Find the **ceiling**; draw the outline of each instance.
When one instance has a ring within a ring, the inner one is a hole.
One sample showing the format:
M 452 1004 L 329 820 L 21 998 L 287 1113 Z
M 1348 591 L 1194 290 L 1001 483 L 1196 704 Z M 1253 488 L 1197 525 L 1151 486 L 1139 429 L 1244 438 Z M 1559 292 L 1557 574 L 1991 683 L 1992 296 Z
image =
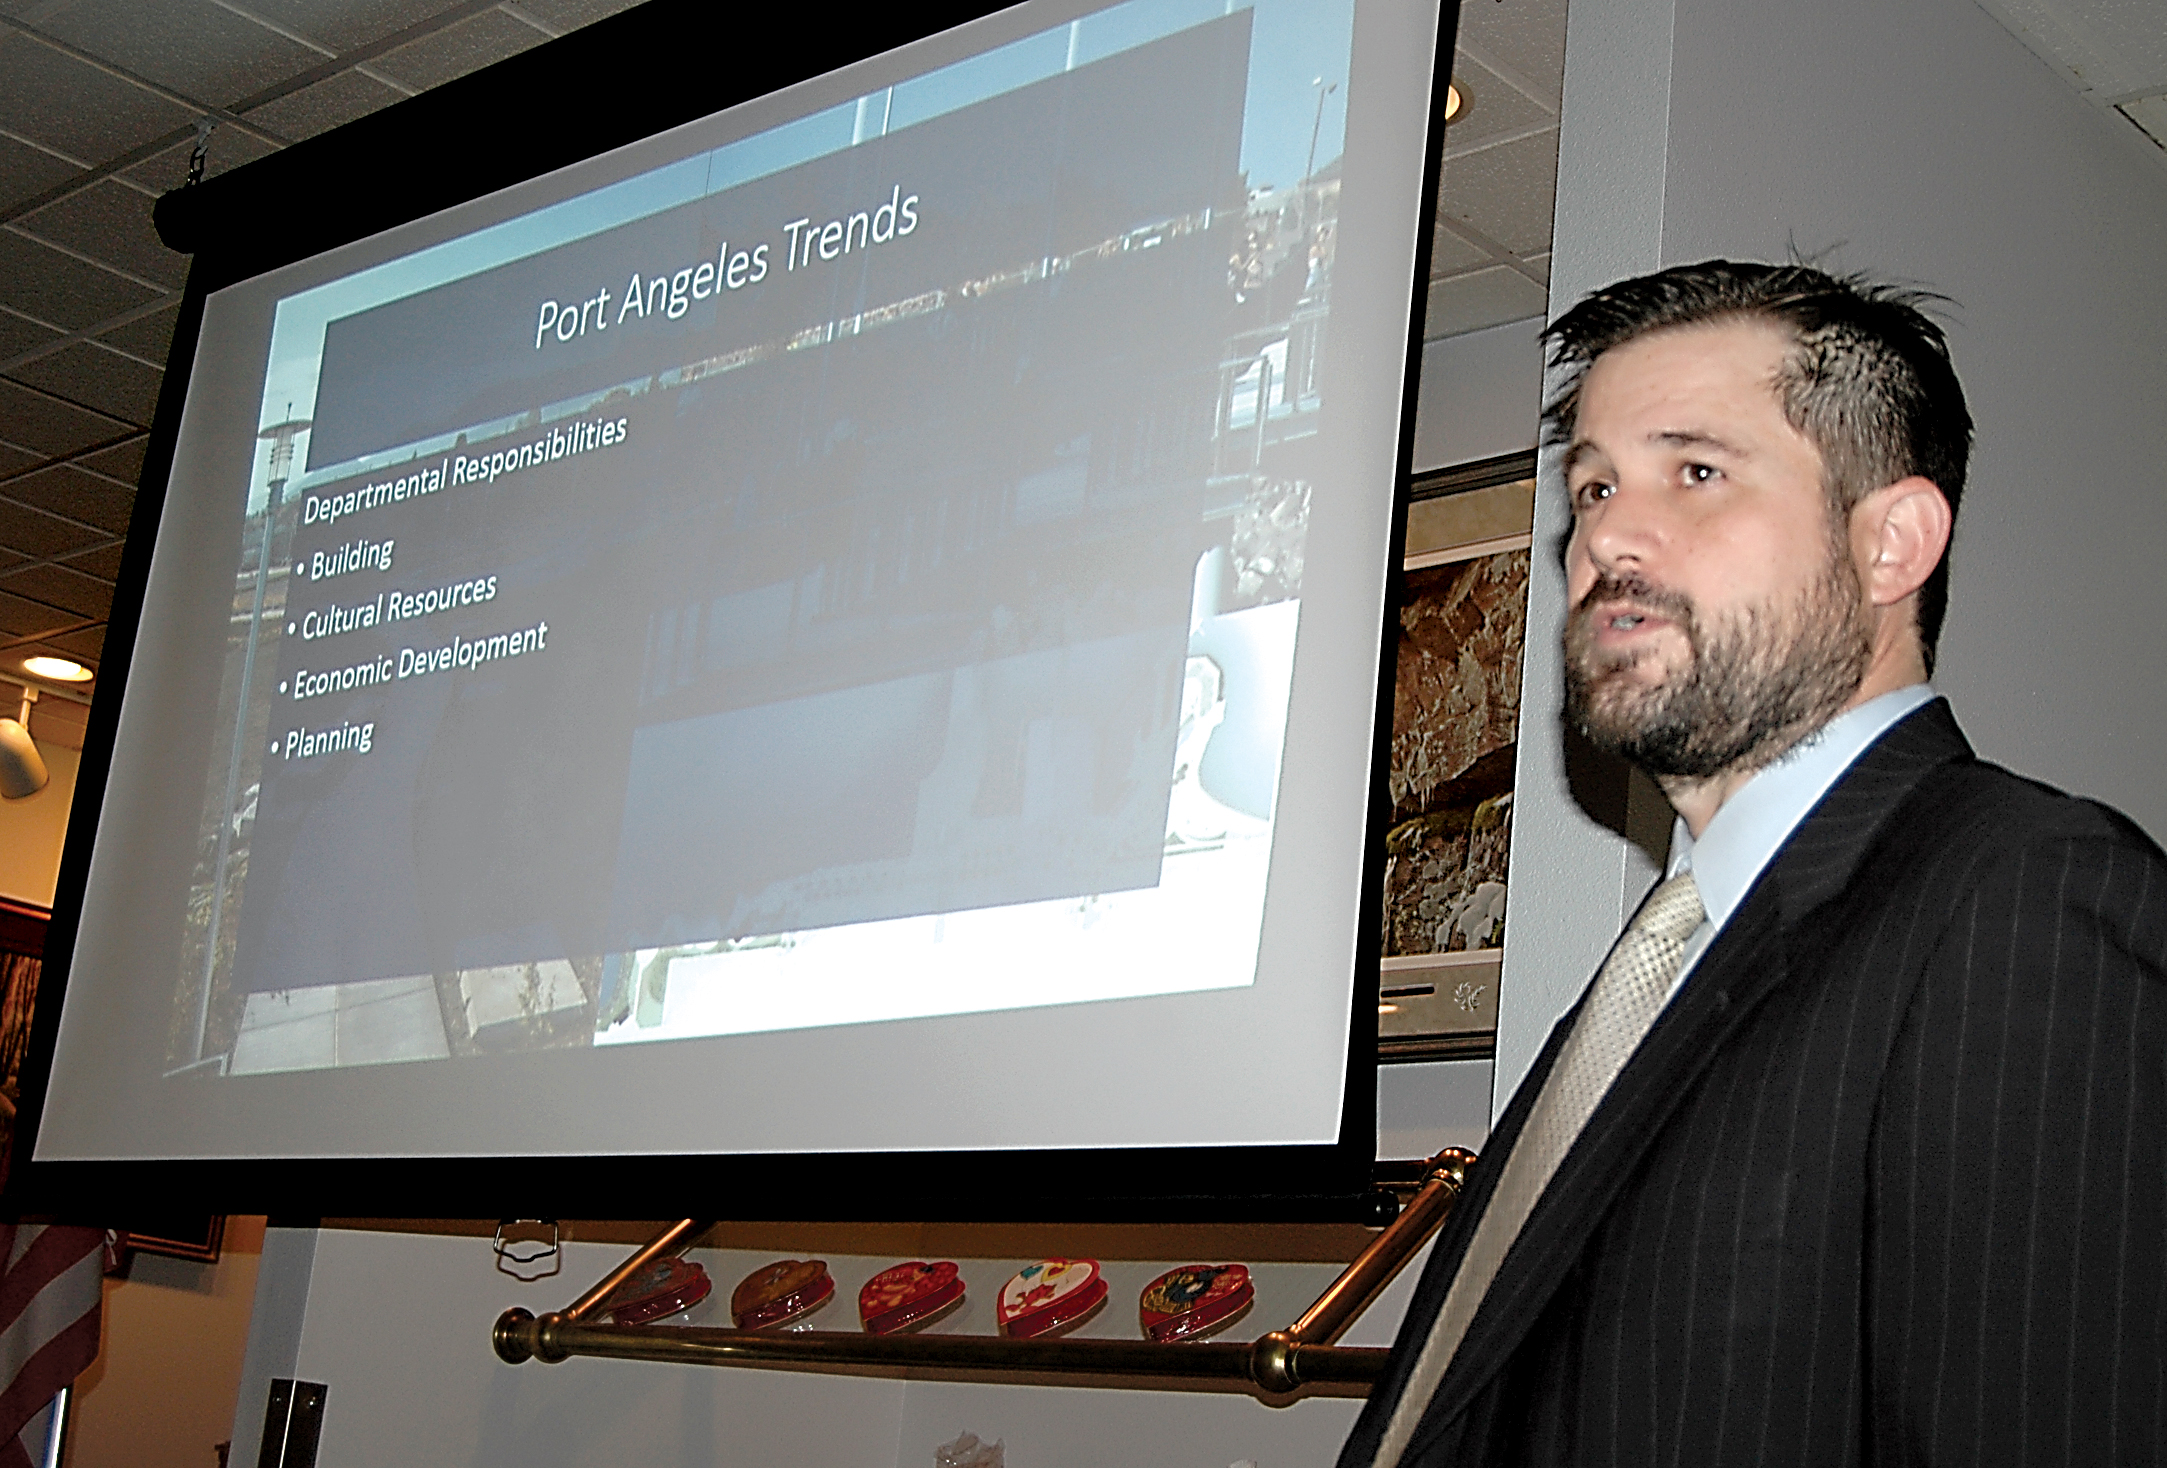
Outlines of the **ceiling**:
M 1463 0 L 1454 76 L 1464 107 L 1446 131 L 1443 177 L 1434 236 L 1425 338 L 1448 336 L 1545 314 L 1565 47 L 1566 0 Z

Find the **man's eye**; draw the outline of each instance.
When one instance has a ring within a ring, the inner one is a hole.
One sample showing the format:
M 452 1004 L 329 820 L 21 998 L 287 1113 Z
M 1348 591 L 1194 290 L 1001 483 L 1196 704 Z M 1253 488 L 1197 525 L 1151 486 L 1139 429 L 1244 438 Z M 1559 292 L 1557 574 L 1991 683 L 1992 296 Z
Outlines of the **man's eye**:
M 1582 485 L 1577 497 L 1583 504 L 1605 500 L 1615 494 L 1616 486 L 1605 482 L 1594 481 Z

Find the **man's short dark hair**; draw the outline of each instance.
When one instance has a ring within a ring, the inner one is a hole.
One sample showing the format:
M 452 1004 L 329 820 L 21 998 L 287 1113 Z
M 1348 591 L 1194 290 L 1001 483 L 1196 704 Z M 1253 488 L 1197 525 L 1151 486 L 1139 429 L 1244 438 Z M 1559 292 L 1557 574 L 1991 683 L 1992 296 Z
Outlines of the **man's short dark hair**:
M 1962 495 L 1973 427 L 1942 331 L 1919 308 L 1944 298 L 1807 266 L 1712 260 L 1623 281 L 1591 293 L 1545 330 L 1551 365 L 1566 374 L 1561 388 L 1544 409 L 1545 434 L 1554 441 L 1571 441 L 1585 372 L 1602 353 L 1662 329 L 1740 320 L 1765 320 L 1787 333 L 1794 345 L 1775 385 L 1785 417 L 1817 447 L 1824 465 L 1825 484 L 1834 507 L 1845 513 L 1868 493 L 1914 474 L 1939 486 L 1954 516 Z M 1921 589 L 1918 626 L 1929 673 L 1946 610 L 1949 559 L 1946 554 Z

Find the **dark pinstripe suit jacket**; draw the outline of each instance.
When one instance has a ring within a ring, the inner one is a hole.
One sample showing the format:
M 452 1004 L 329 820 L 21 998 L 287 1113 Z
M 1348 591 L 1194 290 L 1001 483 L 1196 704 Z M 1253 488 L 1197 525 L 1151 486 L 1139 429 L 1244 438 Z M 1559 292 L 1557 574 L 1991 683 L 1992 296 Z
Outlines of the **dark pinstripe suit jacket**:
M 1429 1407 L 1404 1461 L 1411 1464 L 2153 1464 L 2167 1451 L 2167 857 L 2123 817 L 1976 761 L 1942 701 L 1909 716 L 1867 751 L 1779 851 L 1591 1120 L 1521 1233 Z M 1343 1468 L 1366 1465 L 1480 1212 L 1568 1027 L 1562 1020 L 1502 1119 L 1423 1277 L 1392 1361 L 1341 1456 Z

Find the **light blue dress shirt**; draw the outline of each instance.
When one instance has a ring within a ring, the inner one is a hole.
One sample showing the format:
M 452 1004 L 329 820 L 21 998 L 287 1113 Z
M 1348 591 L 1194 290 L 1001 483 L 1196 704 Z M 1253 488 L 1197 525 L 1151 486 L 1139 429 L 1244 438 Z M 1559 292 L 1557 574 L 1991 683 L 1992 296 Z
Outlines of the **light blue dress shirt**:
M 1836 717 L 1753 777 L 1721 806 L 1697 841 L 1680 818 L 1675 824 L 1666 876 L 1692 869 L 1707 918 L 1689 939 L 1672 997 L 1682 988 L 1701 957 L 1766 866 L 1803 819 L 1867 748 L 1898 722 L 1937 697 L 1930 685 L 1921 683 L 1884 694 Z

